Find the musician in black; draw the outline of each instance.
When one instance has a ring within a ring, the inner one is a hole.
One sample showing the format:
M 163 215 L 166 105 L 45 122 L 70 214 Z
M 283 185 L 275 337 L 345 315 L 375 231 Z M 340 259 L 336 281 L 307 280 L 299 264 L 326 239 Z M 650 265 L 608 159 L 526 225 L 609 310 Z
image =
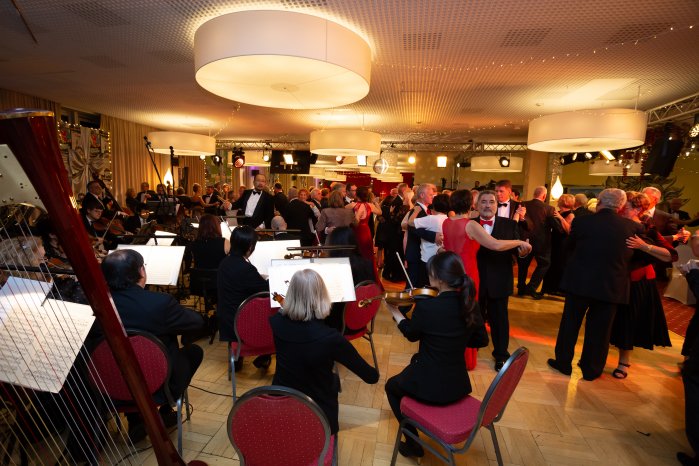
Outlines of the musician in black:
M 101 266 L 117 310 L 125 328 L 144 331 L 152 334 L 159 338 L 167 349 L 172 369 L 169 386 L 172 396 L 177 399 L 186 389 L 203 358 L 203 349 L 195 344 L 189 344 L 180 348 L 177 336 L 182 334 L 184 342 L 186 335 L 200 333 L 206 325 L 201 314 L 183 306 L 170 294 L 148 291 L 144 289 L 147 279 L 143 258 L 139 252 L 124 249 L 115 251 L 104 259 Z M 136 414 L 126 414 L 129 421 L 129 435 L 132 441 L 137 442 L 146 435 L 141 418 Z M 159 409 L 166 426 L 176 424 L 176 416 L 169 405 L 165 404 Z M 163 404 L 165 399 L 156 394 L 153 400 L 158 404 Z

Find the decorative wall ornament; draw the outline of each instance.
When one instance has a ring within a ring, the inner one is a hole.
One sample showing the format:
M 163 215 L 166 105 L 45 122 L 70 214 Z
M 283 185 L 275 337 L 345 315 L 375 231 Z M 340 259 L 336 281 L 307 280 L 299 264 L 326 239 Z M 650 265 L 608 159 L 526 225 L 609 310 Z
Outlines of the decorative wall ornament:
M 73 125 L 61 122 L 58 126 L 58 135 L 59 145 L 74 195 L 86 192 L 87 183 L 97 177 L 104 181 L 107 186 L 111 188 L 112 175 L 111 162 L 111 147 L 109 133 L 102 130 Z

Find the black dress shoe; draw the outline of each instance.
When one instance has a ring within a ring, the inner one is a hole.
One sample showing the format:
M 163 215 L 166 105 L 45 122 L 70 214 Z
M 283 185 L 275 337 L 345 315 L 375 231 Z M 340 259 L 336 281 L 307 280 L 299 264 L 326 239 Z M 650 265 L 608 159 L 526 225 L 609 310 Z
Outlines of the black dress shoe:
M 159 409 L 160 415 L 166 428 L 170 428 L 177 425 L 177 414 L 170 406 L 164 405 Z
M 136 444 L 145 439 L 147 434 L 145 426 L 142 422 L 138 422 L 133 424 L 129 423 L 128 435 L 129 439 L 132 444 Z
M 676 456 L 678 461 L 684 466 L 695 466 L 699 465 L 699 459 L 690 457 L 689 455 L 683 452 L 677 452 Z
M 495 363 L 494 368 L 496 372 L 499 372 L 501 370 L 505 363 L 505 361 L 500 361 L 496 360 Z
M 257 368 L 260 369 L 267 370 L 271 364 L 271 355 L 264 355 L 256 357 L 253 361 L 253 365 Z
M 535 300 L 539 300 L 543 298 L 544 297 L 544 293 L 538 292 L 534 290 L 530 290 L 526 293 L 530 296 Z
M 411 457 L 420 458 L 424 456 L 424 450 L 421 445 L 413 441 L 409 442 L 401 441 L 399 445 L 398 450 L 401 455 L 405 457 Z
M 547 364 L 552 368 L 556 370 L 565 375 L 570 376 L 572 372 L 572 367 L 568 366 L 569 367 L 565 367 L 561 364 L 555 359 L 547 359 Z
M 526 291 L 521 289 L 518 289 L 517 294 L 518 297 L 522 297 L 526 295 Z

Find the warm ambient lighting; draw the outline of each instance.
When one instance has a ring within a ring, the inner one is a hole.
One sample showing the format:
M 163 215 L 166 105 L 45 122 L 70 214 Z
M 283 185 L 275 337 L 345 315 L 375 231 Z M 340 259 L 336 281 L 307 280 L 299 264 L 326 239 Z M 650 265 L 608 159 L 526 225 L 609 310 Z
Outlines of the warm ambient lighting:
M 366 167 L 367 165 L 367 156 L 365 155 L 357 155 L 357 165 L 361 167 Z
M 597 161 L 597 163 L 591 162 L 589 166 L 589 175 L 596 176 L 624 176 L 624 165 L 627 165 L 626 176 L 641 176 L 641 163 L 632 162 L 612 163 L 608 161 L 604 163 Z
M 647 116 L 645 112 L 627 109 L 599 109 L 566 112 L 544 116 L 531 121 L 529 126 L 528 141 L 528 149 L 547 152 L 578 152 L 622 149 L 641 145 L 644 141 L 647 124 Z
M 170 154 L 171 152 L 170 148 L 172 147 L 175 155 L 180 156 L 190 156 L 213 155 L 216 151 L 216 140 L 212 137 L 197 134 L 167 131 L 148 132 L 147 137 L 151 144 L 153 151 L 157 153 Z
M 283 155 L 284 163 L 288 165 L 293 165 L 294 163 L 293 154 L 288 152 L 285 152 Z
M 563 194 L 564 190 L 562 183 L 561 184 L 560 176 L 557 176 L 556 181 L 553 186 L 551 190 L 551 197 L 554 199 L 558 199 Z
M 610 161 L 615 159 L 615 156 L 608 150 L 601 150 L 600 153 L 607 161 Z
M 372 156 L 379 155 L 381 151 L 381 135 L 378 133 L 360 130 L 334 129 L 311 131 L 310 138 L 310 150 L 313 154 L 336 156 L 352 156 L 363 155 Z
M 438 156 L 437 159 L 437 167 L 442 168 L 448 167 L 447 166 L 447 157 L 445 156 Z
M 408 158 L 408 163 L 411 164 L 415 164 L 416 162 L 416 157 L 414 155 L 410 155 Z
M 495 156 L 475 156 L 471 158 L 471 171 L 478 172 L 521 172 L 523 165 L 523 158 L 514 156 L 509 157 L 509 166 L 502 166 L 499 157 Z
M 226 14 L 210 20 L 199 27 L 194 37 L 195 79 L 202 87 L 212 93 L 228 99 L 260 106 L 293 109 L 310 109 L 338 107 L 358 101 L 369 93 L 371 66 L 371 51 L 367 42 L 353 31 L 320 17 L 288 11 L 254 10 Z

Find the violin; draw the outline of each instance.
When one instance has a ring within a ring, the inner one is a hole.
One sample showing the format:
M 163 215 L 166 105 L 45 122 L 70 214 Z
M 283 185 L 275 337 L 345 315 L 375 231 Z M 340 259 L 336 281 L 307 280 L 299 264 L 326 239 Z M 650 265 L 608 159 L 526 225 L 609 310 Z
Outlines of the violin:
M 283 307 L 285 299 L 285 296 L 280 294 L 276 292 L 273 292 L 272 295 L 272 299 L 278 303 Z
M 96 232 L 102 232 L 104 237 L 108 233 L 117 236 L 121 236 L 130 234 L 124 227 L 122 221 L 115 215 L 111 220 L 103 216 L 92 224 Z
M 406 306 L 414 304 L 415 301 L 437 296 L 440 292 L 438 290 L 432 287 L 424 287 L 395 292 L 389 292 L 369 298 L 364 299 L 359 301 L 358 306 L 360 307 L 366 307 L 375 300 L 384 299 L 386 303 L 395 306 Z

